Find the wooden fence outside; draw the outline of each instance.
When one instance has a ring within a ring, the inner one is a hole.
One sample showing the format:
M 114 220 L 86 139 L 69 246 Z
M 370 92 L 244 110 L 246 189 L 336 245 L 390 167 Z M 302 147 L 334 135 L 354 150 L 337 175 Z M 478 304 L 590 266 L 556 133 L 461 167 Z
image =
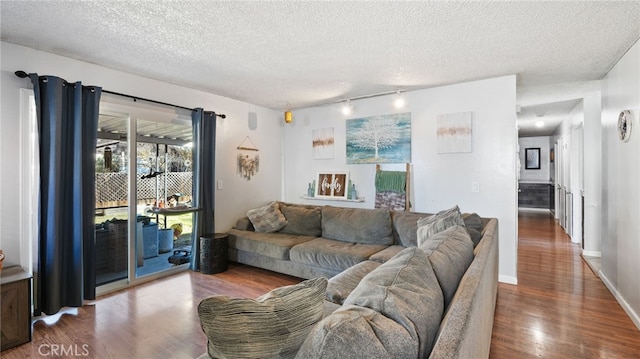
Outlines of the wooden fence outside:
M 192 190 L 193 172 L 168 172 L 151 179 L 139 179 L 137 182 L 137 200 L 138 204 L 153 204 L 156 200 L 156 188 L 158 188 L 158 198 L 163 199 L 177 193 L 181 193 L 180 201 L 185 202 L 191 199 L 192 195 Z M 119 207 L 124 207 L 128 205 L 128 173 L 97 173 L 95 191 L 97 209 Z M 167 195 L 164 194 L 165 184 L 167 180 Z

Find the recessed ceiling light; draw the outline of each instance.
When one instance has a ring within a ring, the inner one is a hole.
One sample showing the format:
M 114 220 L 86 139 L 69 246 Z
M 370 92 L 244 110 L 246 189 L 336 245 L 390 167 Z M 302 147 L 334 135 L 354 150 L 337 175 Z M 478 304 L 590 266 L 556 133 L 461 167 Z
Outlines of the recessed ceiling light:
M 544 121 L 536 121 L 535 124 L 535 126 L 539 128 L 544 127 L 545 124 Z

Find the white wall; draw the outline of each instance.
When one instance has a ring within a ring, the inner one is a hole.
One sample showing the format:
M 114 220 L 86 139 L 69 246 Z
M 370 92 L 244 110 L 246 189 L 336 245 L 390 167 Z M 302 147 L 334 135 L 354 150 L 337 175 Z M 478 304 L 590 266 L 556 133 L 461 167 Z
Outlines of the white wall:
M 622 58 L 605 77 L 602 82 L 602 151 L 603 158 L 602 167 L 603 178 L 602 199 L 602 214 L 603 218 L 602 235 L 602 278 L 640 329 L 640 282 L 637 277 L 640 272 L 640 158 L 640 123 L 639 119 L 640 109 L 640 42 L 637 42 Z M 618 139 L 617 128 L 618 115 L 623 110 L 631 110 L 633 117 L 631 137 L 625 144 Z
M 476 212 L 483 216 L 499 218 L 500 232 L 500 281 L 513 283 L 517 282 L 517 227 L 516 158 L 517 143 L 516 112 L 516 83 L 515 75 L 404 93 L 407 105 L 403 110 L 395 110 L 392 105 L 392 95 L 353 101 L 354 111 L 348 118 L 355 118 L 404 112 L 410 112 L 412 123 L 412 210 L 432 213 L 458 204 L 463 212 Z M 345 116 L 340 112 L 341 104 L 335 105 L 303 109 L 294 111 L 294 122 L 284 127 L 284 199 L 290 202 L 373 208 L 375 192 L 374 187 L 375 164 L 346 165 Z M 336 170 L 348 171 L 360 194 L 366 198 L 365 203 L 358 203 L 305 200 L 301 198 L 317 171 Z M 436 115 L 460 112 L 472 111 L 472 153 L 436 154 Z M 334 159 L 313 160 L 310 133 L 314 129 L 334 127 L 335 150 Z M 472 182 L 479 183 L 480 192 L 472 192 Z M 403 170 L 405 165 L 395 165 L 382 168 Z
M 551 165 L 550 160 L 550 142 L 551 138 L 548 136 L 542 136 L 538 137 L 521 137 L 518 139 L 519 147 L 519 156 L 521 165 L 520 168 L 520 182 L 527 183 L 550 183 L 551 179 L 551 174 L 550 169 Z M 540 148 L 540 169 L 525 169 L 525 148 Z
M 86 85 L 96 85 L 108 90 L 188 107 L 199 107 L 226 114 L 227 119 L 217 119 L 216 178 L 222 181 L 223 189 L 216 191 L 215 226 L 216 231 L 226 231 L 249 209 L 281 197 L 282 167 L 282 116 L 280 112 L 204 92 L 170 84 L 55 55 L 7 43 L 1 42 L 1 100 L 2 106 L 0 124 L 0 188 L 2 196 L 0 203 L 0 245 L 7 257 L 5 265 L 18 264 L 20 255 L 20 241 L 28 239 L 20 231 L 20 214 L 22 210 L 20 200 L 22 184 L 18 175 L 25 160 L 16 150 L 21 147 L 19 135 L 20 129 L 20 88 L 31 88 L 30 81 L 15 77 L 14 72 L 18 70 L 62 77 L 69 81 L 81 81 Z M 250 137 L 260 151 L 260 172 L 249 181 L 241 178 L 236 172 L 236 148 L 246 137 Z M 257 113 L 257 128 L 253 131 L 248 126 L 248 112 Z

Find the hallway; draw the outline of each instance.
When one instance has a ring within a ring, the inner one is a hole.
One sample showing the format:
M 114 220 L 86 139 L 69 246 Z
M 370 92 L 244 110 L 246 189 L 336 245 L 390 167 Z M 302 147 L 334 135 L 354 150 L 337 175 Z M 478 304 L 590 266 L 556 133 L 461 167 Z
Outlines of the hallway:
M 537 212 L 521 212 L 518 219 L 519 229 L 518 258 L 518 285 L 499 284 L 491 347 L 490 358 L 640 358 L 640 332 L 609 291 L 581 258 L 579 245 L 572 243 L 550 214 Z

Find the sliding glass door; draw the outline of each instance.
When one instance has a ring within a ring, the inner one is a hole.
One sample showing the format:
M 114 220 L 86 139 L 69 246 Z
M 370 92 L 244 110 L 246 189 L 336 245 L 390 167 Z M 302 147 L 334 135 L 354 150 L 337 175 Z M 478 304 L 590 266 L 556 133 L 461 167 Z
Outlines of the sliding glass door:
M 191 253 L 193 213 L 190 209 L 193 184 L 191 139 L 192 133 L 190 113 L 162 106 L 134 103 L 106 95 L 101 105 L 96 152 L 96 261 L 97 283 L 107 291 L 187 269 L 189 261 L 171 258 L 171 256 L 188 258 Z

